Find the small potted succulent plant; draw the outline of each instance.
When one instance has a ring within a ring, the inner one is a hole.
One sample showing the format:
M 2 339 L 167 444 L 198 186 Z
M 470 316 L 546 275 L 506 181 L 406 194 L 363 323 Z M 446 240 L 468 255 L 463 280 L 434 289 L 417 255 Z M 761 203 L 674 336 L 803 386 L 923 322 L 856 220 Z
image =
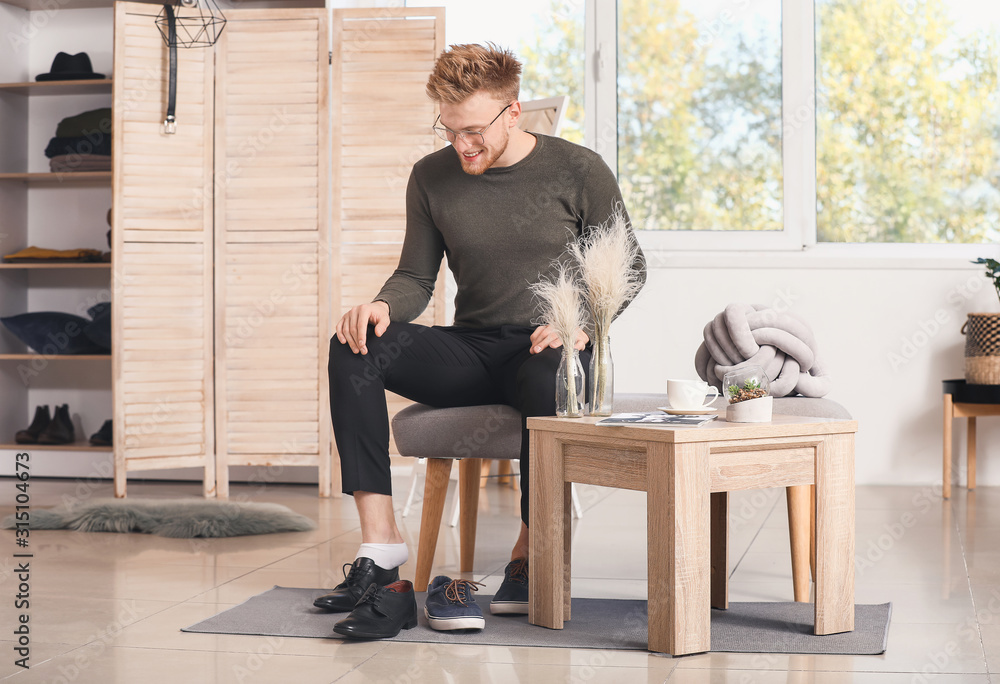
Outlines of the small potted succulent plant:
M 769 422 L 772 416 L 773 398 L 769 394 L 769 381 L 765 372 L 760 366 L 750 365 L 726 373 L 723 382 L 724 393 L 729 403 L 726 416 L 727 422 Z

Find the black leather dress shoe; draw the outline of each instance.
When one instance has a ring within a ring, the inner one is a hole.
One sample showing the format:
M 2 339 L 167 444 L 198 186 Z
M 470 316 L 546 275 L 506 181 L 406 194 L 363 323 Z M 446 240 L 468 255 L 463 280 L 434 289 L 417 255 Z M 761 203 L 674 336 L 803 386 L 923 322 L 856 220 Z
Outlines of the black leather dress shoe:
M 36 411 L 33 419 L 30 425 L 25 429 L 17 431 L 15 435 L 15 442 L 19 444 L 36 444 L 40 435 L 48 426 L 51 420 L 49 405 L 41 405 L 36 407 Z
M 381 587 L 373 583 L 367 589 L 349 616 L 334 625 L 334 632 L 347 637 L 362 639 L 374 639 L 391 638 L 397 636 L 402 629 L 411 629 L 417 625 L 417 608 L 411 581 L 401 580 Z
M 365 557 L 360 557 L 355 560 L 353 564 L 345 564 L 344 568 L 350 567 L 350 571 L 345 573 L 345 581 L 335 587 L 332 592 L 319 597 L 314 602 L 314 606 L 330 612 L 351 612 L 367 588 L 373 583 L 380 587 L 399 580 L 398 568 L 386 570 L 376 565 L 374 561 Z

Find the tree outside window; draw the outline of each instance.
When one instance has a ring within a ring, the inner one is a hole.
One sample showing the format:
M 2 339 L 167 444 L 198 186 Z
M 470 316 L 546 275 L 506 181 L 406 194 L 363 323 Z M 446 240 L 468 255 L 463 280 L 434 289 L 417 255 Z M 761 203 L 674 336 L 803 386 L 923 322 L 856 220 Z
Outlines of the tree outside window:
M 816 0 L 816 77 L 815 110 L 783 127 L 780 31 L 782 8 L 779 0 L 618 0 L 618 178 L 638 229 L 669 231 L 778 231 L 783 229 L 781 139 L 803 125 L 816 126 L 817 242 L 997 242 L 1000 237 L 1000 5 L 964 0 Z M 550 0 L 550 9 L 518 50 L 526 57 L 525 89 L 540 96 L 563 92 L 572 96 L 565 135 L 578 140 L 582 114 L 584 17 L 576 0 Z

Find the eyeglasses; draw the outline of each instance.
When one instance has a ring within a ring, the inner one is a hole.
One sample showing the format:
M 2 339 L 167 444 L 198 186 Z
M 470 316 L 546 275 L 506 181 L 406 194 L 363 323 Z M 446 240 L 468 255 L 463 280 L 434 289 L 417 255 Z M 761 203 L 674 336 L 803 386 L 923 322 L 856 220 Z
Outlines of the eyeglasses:
M 478 143 L 480 146 L 485 144 L 484 134 L 490 127 L 513 103 L 511 103 L 504 107 L 501 111 L 486 127 L 479 131 L 454 131 L 446 127 L 436 125 L 440 119 L 440 114 L 436 119 L 432 129 L 440 138 L 453 144 L 459 138 L 474 145 Z

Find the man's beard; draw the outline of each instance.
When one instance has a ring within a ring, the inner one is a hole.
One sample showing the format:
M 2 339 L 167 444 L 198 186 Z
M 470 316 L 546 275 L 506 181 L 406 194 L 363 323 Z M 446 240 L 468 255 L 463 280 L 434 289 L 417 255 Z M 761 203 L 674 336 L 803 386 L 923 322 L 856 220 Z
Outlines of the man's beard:
M 498 146 L 494 149 L 489 148 L 484 144 L 481 151 L 477 157 L 471 163 L 467 160 L 463 153 L 456 151 L 459 156 L 463 171 L 470 175 L 481 175 L 493 165 L 505 151 L 509 141 L 509 133 L 505 131 L 504 137 Z

